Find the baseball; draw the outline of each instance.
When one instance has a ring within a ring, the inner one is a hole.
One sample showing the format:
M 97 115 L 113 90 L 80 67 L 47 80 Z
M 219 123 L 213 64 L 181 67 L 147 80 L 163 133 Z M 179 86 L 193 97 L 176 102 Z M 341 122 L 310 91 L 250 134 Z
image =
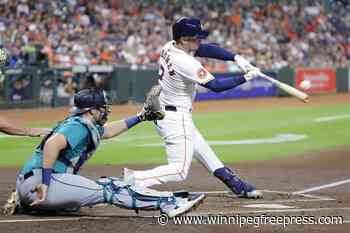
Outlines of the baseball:
M 308 80 L 304 80 L 300 83 L 300 87 L 305 90 L 308 90 L 311 86 L 311 82 Z

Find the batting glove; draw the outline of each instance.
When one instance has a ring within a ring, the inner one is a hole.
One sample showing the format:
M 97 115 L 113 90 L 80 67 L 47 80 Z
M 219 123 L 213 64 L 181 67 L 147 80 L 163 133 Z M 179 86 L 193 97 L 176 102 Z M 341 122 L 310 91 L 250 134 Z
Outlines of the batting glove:
M 256 69 L 258 69 L 254 66 L 247 60 L 240 55 L 235 55 L 235 60 L 237 63 L 237 64 L 244 72 L 245 73 L 249 72 L 251 70 Z
M 244 79 L 245 77 L 246 81 L 249 81 L 259 76 L 260 72 L 260 69 L 256 67 L 253 66 L 245 75 L 244 73 Z

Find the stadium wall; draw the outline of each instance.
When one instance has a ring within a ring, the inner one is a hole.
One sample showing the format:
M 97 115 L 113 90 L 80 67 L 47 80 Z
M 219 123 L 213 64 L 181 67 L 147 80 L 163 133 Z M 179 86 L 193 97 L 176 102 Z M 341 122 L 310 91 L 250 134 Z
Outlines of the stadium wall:
M 71 104 L 74 91 L 90 85 L 92 78 L 96 84 L 107 91 L 113 103 L 117 104 L 129 102 L 143 102 L 146 93 L 152 85 L 157 84 L 158 76 L 156 70 L 135 70 L 128 67 L 98 66 L 80 66 L 76 67 L 61 69 L 55 69 L 44 67 L 26 67 L 2 70 L 0 77 L 0 108 L 19 108 L 47 106 L 54 107 Z M 307 78 L 312 84 L 310 90 L 306 91 L 310 94 L 316 94 L 342 92 L 350 92 L 350 73 L 349 68 L 342 68 L 338 69 L 328 68 L 314 69 L 316 68 L 284 68 L 277 72 L 271 71 L 266 71 L 267 74 L 283 82 L 295 87 L 300 88 L 300 83 Z M 270 83 L 263 79 L 258 78 L 252 82 L 244 84 L 233 90 L 226 91 L 222 93 L 215 93 L 200 87 L 196 100 L 207 100 L 256 97 L 265 96 L 286 96 L 287 94 L 280 90 Z M 235 75 L 235 73 L 216 73 L 215 76 L 219 78 Z

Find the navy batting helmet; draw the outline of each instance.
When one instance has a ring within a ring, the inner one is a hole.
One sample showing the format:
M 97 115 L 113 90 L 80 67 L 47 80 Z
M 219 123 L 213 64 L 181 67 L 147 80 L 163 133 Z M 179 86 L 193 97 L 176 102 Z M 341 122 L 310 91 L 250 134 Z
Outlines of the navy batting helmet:
M 203 29 L 199 19 L 194 17 L 183 17 L 179 19 L 175 21 L 176 22 L 172 25 L 173 39 L 174 40 L 176 40 L 182 37 L 196 37 L 199 39 L 205 39 L 209 34 L 209 32 Z
M 107 108 L 108 103 L 108 99 L 106 93 L 102 90 L 94 88 L 87 88 L 89 89 L 84 89 L 80 91 L 74 95 L 74 107 L 72 111 L 74 115 L 83 113 L 91 109 L 96 108 L 96 109 L 101 108 Z

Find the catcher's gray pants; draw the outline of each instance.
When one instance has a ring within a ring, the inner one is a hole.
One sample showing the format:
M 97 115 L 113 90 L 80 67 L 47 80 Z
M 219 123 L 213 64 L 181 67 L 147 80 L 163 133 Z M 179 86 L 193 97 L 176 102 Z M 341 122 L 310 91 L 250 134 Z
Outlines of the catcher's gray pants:
M 104 178 L 97 181 L 94 181 L 78 175 L 70 174 L 52 174 L 51 182 L 48 191 L 46 200 L 34 209 L 41 210 L 55 211 L 62 210 L 77 210 L 81 207 L 86 206 L 92 206 L 101 203 L 107 203 L 130 209 L 146 209 L 148 210 L 161 209 L 162 202 L 169 206 L 169 200 L 173 200 L 175 205 L 175 198 L 172 193 L 166 192 L 158 192 L 154 190 L 147 189 L 143 189 L 125 184 L 120 180 L 116 178 Z M 30 208 L 29 206 L 37 197 L 37 193 L 32 191 L 34 187 L 42 182 L 41 169 L 34 169 L 32 176 L 27 176 L 19 175 L 17 179 L 16 186 L 20 201 L 23 206 Z

